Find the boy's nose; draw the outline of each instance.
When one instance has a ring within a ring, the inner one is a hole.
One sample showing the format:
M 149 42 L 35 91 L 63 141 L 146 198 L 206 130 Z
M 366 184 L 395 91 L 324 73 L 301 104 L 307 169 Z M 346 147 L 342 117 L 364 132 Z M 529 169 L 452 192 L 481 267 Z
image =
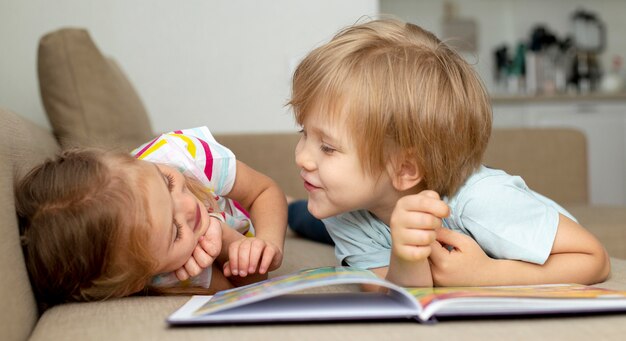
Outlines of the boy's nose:
M 296 146 L 295 154 L 295 158 L 296 164 L 299 168 L 311 171 L 315 166 L 314 162 L 306 148 L 306 144 L 302 141 Z

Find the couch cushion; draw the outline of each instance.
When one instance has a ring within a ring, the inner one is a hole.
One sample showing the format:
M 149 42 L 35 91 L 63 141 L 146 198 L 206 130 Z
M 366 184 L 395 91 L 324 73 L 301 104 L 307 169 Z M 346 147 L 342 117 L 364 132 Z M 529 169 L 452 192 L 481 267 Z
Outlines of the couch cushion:
M 579 223 L 597 237 L 606 249 L 610 256 L 618 258 L 626 259 L 626 208 L 622 206 L 600 206 L 578 205 L 571 205 L 564 207 L 577 219 Z
M 64 147 L 75 145 L 96 145 L 113 146 L 131 149 L 149 140 L 153 136 L 147 113 L 138 95 L 120 68 L 111 60 L 104 57 L 94 43 L 86 29 L 64 28 L 46 35 L 40 39 L 38 54 L 38 72 L 41 97 L 47 114 L 56 136 Z
M 18 225 L 15 210 L 13 190 L 15 179 L 46 158 L 53 156 L 59 149 L 52 133 L 14 114 L 0 108 L 0 275 L 0 301 L 3 307 L 0 312 L 0 329 L 4 340 L 22 340 L 27 338 L 35 324 L 38 317 L 37 307 L 27 274 L 20 242 Z
M 483 160 L 486 165 L 504 170 L 513 175 L 520 175 L 532 189 L 554 200 L 560 204 L 588 204 L 587 150 L 586 137 L 581 131 L 567 128 L 499 128 L 493 129 L 491 138 Z
M 295 147 L 301 135 L 294 133 L 258 133 L 256 134 L 220 134 L 215 136 L 217 141 L 231 149 L 237 158 L 256 170 L 268 176 L 277 182 L 280 187 L 286 194 L 295 198 L 307 198 L 307 194 L 304 188 L 303 183 L 300 177 L 300 171 L 295 162 Z
M 381 322 L 374 321 L 343 323 L 315 323 L 315 321 L 289 324 L 227 325 L 169 328 L 165 322 L 166 317 L 188 301 L 188 297 L 132 297 L 102 302 L 67 304 L 54 307 L 43 315 L 30 340 L 244 340 L 348 340 L 418 340 L 437 339 L 444 335 L 449 339 L 456 340 L 514 339 L 527 340 L 561 339 L 568 340 L 620 339 L 626 332 L 626 314 L 543 318 L 477 319 L 443 321 L 433 326 L 423 325 L 411 320 L 405 320 L 401 323 Z M 622 290 L 626 289 L 626 260 L 613 259 L 614 274 L 609 281 L 599 286 Z M 313 246 L 310 241 L 288 239 L 287 246 L 296 241 L 289 253 L 300 260 L 299 251 Z M 325 293 L 338 291 L 355 290 L 354 286 L 337 286 L 311 289 L 307 291 Z M 332 248 L 325 246 L 323 258 L 327 257 Z M 322 263 L 308 258 L 307 262 Z

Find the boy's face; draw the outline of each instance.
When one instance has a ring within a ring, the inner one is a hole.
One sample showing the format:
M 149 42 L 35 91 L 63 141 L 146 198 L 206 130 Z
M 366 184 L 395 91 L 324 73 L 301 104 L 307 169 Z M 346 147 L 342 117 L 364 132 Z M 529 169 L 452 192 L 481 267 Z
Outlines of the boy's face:
M 220 224 L 216 219 L 210 217 L 203 203 L 188 190 L 185 177 L 176 169 L 165 165 L 152 163 L 144 161 L 138 161 L 144 163 L 143 167 L 147 188 L 148 209 L 152 225 L 150 235 L 150 248 L 153 258 L 157 260 L 158 266 L 156 274 L 174 271 L 184 265 L 191 256 L 201 236 L 205 234 L 211 224 Z
M 320 115 L 316 112 L 311 112 L 303 122 L 301 138 L 296 147 L 296 163 L 301 169 L 301 176 L 304 182 L 304 186 L 308 193 L 308 209 L 316 217 L 320 219 L 355 210 L 366 209 L 382 218 L 390 214 L 395 204 L 394 191 L 387 172 L 383 171 L 379 175 L 373 176 L 364 171 L 351 135 L 343 122 L 331 122 L 319 119 Z

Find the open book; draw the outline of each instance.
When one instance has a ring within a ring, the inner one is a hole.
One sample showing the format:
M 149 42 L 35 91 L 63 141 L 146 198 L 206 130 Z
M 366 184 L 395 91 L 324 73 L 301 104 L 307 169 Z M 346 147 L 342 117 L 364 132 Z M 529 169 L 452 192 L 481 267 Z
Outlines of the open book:
M 370 271 L 343 267 L 325 267 L 304 270 L 246 286 L 219 292 L 213 296 L 195 296 L 166 319 L 171 325 L 315 321 L 405 319 L 415 319 L 421 322 L 434 321 L 438 318 L 451 317 L 562 314 L 612 312 L 626 312 L 626 291 L 617 291 L 587 286 L 570 284 L 527 286 L 423 288 L 403 288 L 379 278 Z M 297 293 L 307 289 L 340 284 L 365 284 L 376 285 L 388 289 L 375 292 L 348 291 L 327 293 Z

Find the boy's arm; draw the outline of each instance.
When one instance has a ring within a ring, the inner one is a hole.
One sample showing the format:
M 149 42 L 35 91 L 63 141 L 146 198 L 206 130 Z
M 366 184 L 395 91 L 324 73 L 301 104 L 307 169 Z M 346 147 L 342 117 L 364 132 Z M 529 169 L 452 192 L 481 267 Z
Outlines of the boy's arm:
M 392 242 L 389 266 L 371 269 L 377 276 L 384 278 L 398 285 L 408 287 L 431 287 L 433 283 L 428 257 L 431 251 L 435 236 L 435 230 L 442 226 L 442 218 L 449 215 L 449 208 L 445 202 L 441 200 L 438 194 L 433 191 L 425 190 L 417 194 L 404 196 L 397 201 L 389 221 Z
M 434 283 L 439 286 L 518 285 L 556 283 L 569 283 L 592 284 L 600 282 L 606 279 L 610 271 L 609 257 L 604 248 L 594 236 L 577 223 L 563 215 L 559 215 L 559 222 L 551 253 L 547 261 L 542 265 L 520 261 L 489 258 L 472 238 L 462 234 L 445 229 L 437 230 L 437 240 L 442 244 L 434 243 L 430 259 Z M 451 251 L 444 245 L 453 246 Z
M 241 255 L 237 259 L 230 259 L 230 269 L 235 270 L 244 270 L 244 274 L 250 271 L 245 271 L 248 265 L 253 265 L 257 260 L 259 264 L 259 271 L 263 273 L 277 268 L 281 265 L 287 222 L 287 206 L 285 194 L 272 179 L 248 166 L 243 162 L 237 161 L 237 172 L 233 187 L 228 197 L 238 202 L 249 212 L 256 231 L 256 238 L 252 238 L 241 244 L 242 248 L 238 248 L 240 244 L 235 244 L 238 250 L 232 251 Z M 239 258 L 245 262 L 238 265 Z M 249 258 L 250 264 L 245 263 Z M 250 256 L 241 256 L 242 254 Z

